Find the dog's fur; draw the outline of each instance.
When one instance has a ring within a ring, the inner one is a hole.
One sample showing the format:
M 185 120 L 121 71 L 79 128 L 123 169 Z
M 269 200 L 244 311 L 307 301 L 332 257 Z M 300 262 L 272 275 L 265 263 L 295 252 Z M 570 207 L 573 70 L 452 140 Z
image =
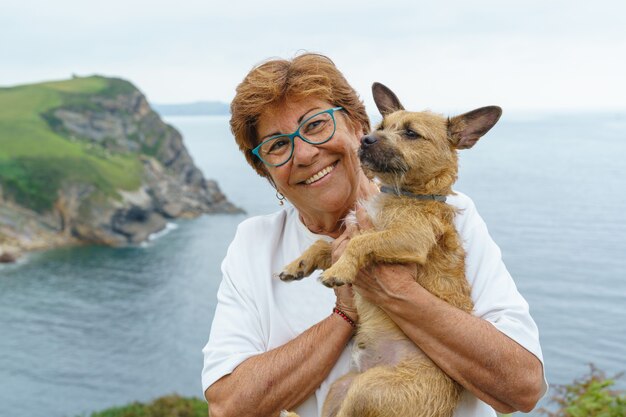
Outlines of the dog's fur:
M 468 313 L 473 309 L 469 285 L 465 277 L 465 253 L 453 223 L 455 209 L 444 202 L 418 199 L 409 196 L 380 193 L 368 203 L 373 229 L 364 231 L 351 239 L 342 256 L 331 267 L 329 243 L 319 240 L 299 258 L 287 266 L 280 276 L 285 281 L 304 278 L 316 269 L 325 269 L 320 279 L 326 286 L 336 286 L 353 282 L 359 270 L 373 263 L 414 263 L 417 269 L 416 279 L 419 284 L 439 298 Z M 434 364 L 379 307 L 361 297 L 356 293 L 356 303 L 360 320 L 355 342 L 355 358 L 358 371 L 347 374 L 332 385 L 324 406 L 323 417 L 375 417 L 392 416 L 445 417 L 452 416 L 463 389 Z M 395 94 L 382 84 L 376 83 L 372 86 L 375 102 L 384 118 L 373 132 L 362 138 L 359 153 L 362 167 L 370 178 L 375 177 L 385 186 L 418 195 L 451 195 L 458 169 L 457 149 L 471 148 L 499 119 L 502 109 L 494 106 L 481 108 L 450 119 L 428 112 L 406 112 Z

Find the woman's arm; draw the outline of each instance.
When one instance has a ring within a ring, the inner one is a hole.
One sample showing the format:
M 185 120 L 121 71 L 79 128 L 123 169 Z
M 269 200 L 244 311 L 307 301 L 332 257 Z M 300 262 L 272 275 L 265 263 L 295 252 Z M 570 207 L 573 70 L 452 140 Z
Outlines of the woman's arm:
M 354 330 L 350 324 L 337 314 L 332 314 L 284 345 L 272 350 L 247 359 L 234 369 L 232 373 L 223 377 L 211 385 L 204 394 L 209 404 L 210 416 L 215 417 L 237 416 L 242 417 L 277 416 L 282 409 L 291 410 L 303 402 L 315 391 L 330 372 L 352 336 Z M 355 321 L 357 317 L 352 302 L 352 290 L 348 287 L 337 289 L 337 306 Z
M 415 266 L 379 265 L 361 273 L 354 286 L 361 295 L 382 307 L 412 341 L 422 349 L 431 359 L 451 377 L 479 398 L 501 413 L 507 413 L 519 410 L 527 412 L 533 408 L 542 394 L 543 378 L 542 364 L 534 355 L 494 327 L 491 323 L 462 311 L 435 297 L 414 281 Z
M 333 314 L 283 346 L 253 357 L 243 362 L 230 374 L 222 378 L 209 387 L 205 393 L 212 417 L 222 417 L 231 416 L 242 417 L 277 416 L 281 410 L 294 408 L 308 398 L 328 375 L 352 335 L 353 329 L 344 319 L 337 315 Z

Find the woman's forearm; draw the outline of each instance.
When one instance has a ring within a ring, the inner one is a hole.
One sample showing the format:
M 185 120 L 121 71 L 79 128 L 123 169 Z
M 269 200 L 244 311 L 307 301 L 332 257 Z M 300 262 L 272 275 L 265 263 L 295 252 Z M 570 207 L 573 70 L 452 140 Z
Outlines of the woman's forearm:
M 419 285 L 413 285 L 398 298 L 386 302 L 383 308 L 405 333 L 411 339 L 439 366 L 450 376 L 479 398 L 492 406 L 499 412 L 530 411 L 539 399 L 543 381 L 541 363 L 535 356 L 486 321 L 459 310 L 434 296 Z
M 209 387 L 205 393 L 212 417 L 277 416 L 282 409 L 292 409 L 309 397 L 327 376 L 338 359 L 351 337 L 353 330 L 349 324 L 337 314 L 333 314 L 282 346 L 244 361 L 230 374 L 222 378 Z

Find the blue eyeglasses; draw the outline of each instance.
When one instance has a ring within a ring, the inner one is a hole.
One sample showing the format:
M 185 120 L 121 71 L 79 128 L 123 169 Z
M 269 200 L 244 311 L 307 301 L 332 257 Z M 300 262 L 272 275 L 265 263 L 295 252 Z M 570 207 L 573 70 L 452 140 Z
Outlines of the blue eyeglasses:
M 297 137 L 310 144 L 315 145 L 319 145 L 329 141 L 334 135 L 336 128 L 336 123 L 334 115 L 335 111 L 342 110 L 342 107 L 335 107 L 315 114 L 303 121 L 293 133 L 276 135 L 265 140 L 251 151 L 252 153 L 261 159 L 266 165 L 273 166 L 280 166 L 286 163 L 291 159 L 294 149 L 294 140 Z

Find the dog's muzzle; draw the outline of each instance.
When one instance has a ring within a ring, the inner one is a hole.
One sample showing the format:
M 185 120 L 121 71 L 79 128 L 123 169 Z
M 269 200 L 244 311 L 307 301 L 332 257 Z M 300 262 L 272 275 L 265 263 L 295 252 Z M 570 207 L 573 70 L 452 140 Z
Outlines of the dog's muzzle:
M 358 151 L 358 156 L 363 167 L 371 171 L 381 173 L 392 173 L 403 174 L 408 170 L 408 166 L 401 156 L 388 142 L 374 134 L 369 134 L 361 137 L 361 145 Z
M 361 143 L 360 147 L 358 151 L 358 156 L 362 164 L 368 166 L 372 168 L 377 165 L 376 160 L 377 146 L 375 146 L 378 142 L 378 138 L 371 134 L 362 136 L 360 141 Z

